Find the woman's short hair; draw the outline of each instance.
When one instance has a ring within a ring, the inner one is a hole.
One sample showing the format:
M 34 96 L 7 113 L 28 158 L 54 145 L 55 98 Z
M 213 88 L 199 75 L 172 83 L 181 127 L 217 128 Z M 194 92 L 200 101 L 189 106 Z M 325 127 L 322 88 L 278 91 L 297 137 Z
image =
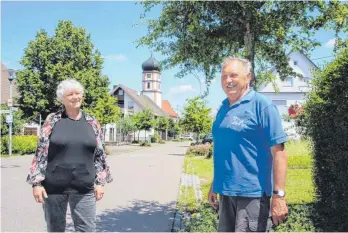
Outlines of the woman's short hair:
M 84 89 L 80 82 L 79 82 L 75 79 L 67 79 L 62 81 L 58 84 L 58 85 L 56 93 L 58 101 L 62 102 L 64 95 L 65 92 L 72 89 L 76 89 L 82 92 L 82 96 L 84 92 Z

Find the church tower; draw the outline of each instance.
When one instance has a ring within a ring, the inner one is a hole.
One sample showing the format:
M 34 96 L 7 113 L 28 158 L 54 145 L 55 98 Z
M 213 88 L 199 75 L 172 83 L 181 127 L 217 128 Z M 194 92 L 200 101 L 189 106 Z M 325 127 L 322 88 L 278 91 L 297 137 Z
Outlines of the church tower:
M 142 71 L 143 69 L 142 78 L 142 94 L 146 95 L 151 99 L 161 108 L 162 108 L 162 101 L 161 82 L 160 63 L 151 55 L 151 57 L 146 61 L 142 64 Z

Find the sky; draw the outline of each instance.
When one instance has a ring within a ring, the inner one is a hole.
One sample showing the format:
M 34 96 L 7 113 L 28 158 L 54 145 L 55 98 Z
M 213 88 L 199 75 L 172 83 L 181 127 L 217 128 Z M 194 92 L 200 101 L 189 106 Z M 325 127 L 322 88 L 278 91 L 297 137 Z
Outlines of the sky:
M 136 40 L 147 34 L 147 26 L 140 21 L 140 16 L 144 11 L 143 6 L 131 1 L 118 1 L 96 2 L 87 1 L 73 2 L 62 1 L 52 2 L 39 1 L 35 2 L 1 1 L 1 61 L 10 69 L 21 69 L 19 62 L 29 41 L 33 40 L 40 29 L 44 29 L 52 36 L 59 20 L 71 20 L 75 26 L 84 27 L 91 36 L 92 43 L 101 53 L 104 58 L 103 73 L 109 77 L 111 90 L 113 85 L 122 84 L 141 92 L 142 72 L 141 64 L 151 56 L 151 50 L 146 47 L 137 47 Z M 168 99 L 175 110 L 182 111 L 187 98 L 191 98 L 200 94 L 200 90 L 205 91 L 203 76 L 201 83 L 193 76 L 188 76 L 182 79 L 178 79 L 173 76 L 179 71 L 178 67 L 168 70 L 162 70 L 162 99 Z M 320 66 L 332 59 L 334 40 L 334 31 L 321 30 L 315 36 L 323 45 L 315 49 L 310 56 L 314 63 Z M 211 84 L 210 93 L 207 99 L 207 103 L 214 113 L 225 96 L 221 88 L 219 77 Z M 155 18 L 159 16 L 161 11 L 159 7 L 152 11 L 149 17 Z M 153 55 L 159 62 L 165 57 L 154 51 Z M 323 59 L 316 58 L 328 57 Z

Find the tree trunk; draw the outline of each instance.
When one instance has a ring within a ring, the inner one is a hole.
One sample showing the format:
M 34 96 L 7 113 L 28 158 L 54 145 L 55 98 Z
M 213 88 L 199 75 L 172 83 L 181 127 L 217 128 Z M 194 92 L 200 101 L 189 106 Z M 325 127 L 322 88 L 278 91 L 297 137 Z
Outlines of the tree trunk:
M 138 130 L 138 141 L 139 143 L 139 138 L 140 130 Z
M 247 11 L 246 14 L 246 32 L 244 37 L 245 51 L 245 56 L 251 63 L 252 69 L 251 74 L 252 72 L 252 79 L 250 85 L 250 86 L 255 88 L 256 86 L 256 78 L 254 70 L 255 65 L 254 61 L 255 55 L 255 41 L 254 34 L 252 30 L 251 19 L 252 15 L 251 11 Z
M 146 135 L 146 129 L 145 132 L 145 142 L 147 141 L 146 138 L 147 140 Z

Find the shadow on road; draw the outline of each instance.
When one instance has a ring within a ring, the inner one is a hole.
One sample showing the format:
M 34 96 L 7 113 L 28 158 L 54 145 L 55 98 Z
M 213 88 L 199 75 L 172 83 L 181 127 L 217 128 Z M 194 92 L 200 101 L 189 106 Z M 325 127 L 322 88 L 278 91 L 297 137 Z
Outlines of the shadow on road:
M 162 232 L 167 232 L 171 230 L 173 220 L 174 212 L 175 202 L 170 203 L 163 205 L 157 202 L 136 200 L 132 202 L 130 207 L 119 208 L 104 211 L 97 216 L 97 231 L 100 232 Z M 67 229 L 73 229 L 73 223 L 67 224 Z
M 166 154 L 168 155 L 181 156 L 185 156 L 185 154 L 180 153 L 182 154 L 178 153 L 169 153 L 171 154 Z

